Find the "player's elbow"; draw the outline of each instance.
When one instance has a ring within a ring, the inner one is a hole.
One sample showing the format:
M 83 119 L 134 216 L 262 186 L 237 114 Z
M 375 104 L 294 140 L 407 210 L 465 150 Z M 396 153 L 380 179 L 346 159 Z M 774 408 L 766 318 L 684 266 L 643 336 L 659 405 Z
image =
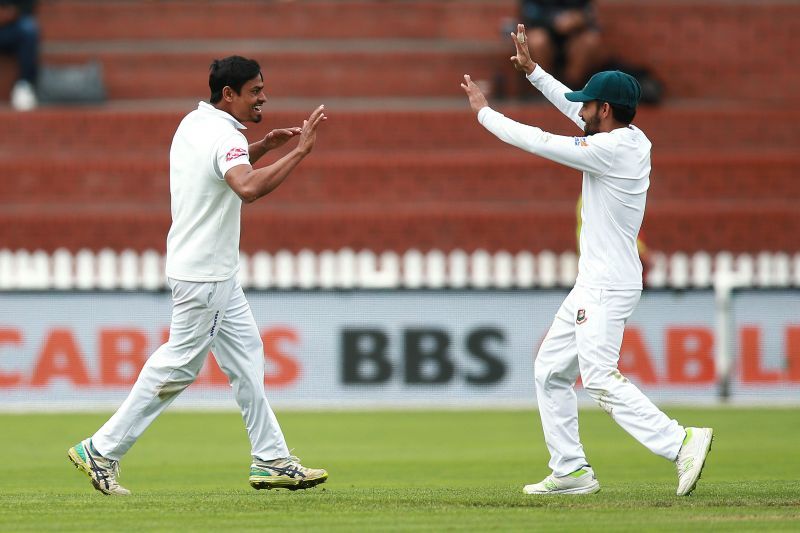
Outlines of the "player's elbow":
M 234 174 L 225 176 L 229 186 L 239 197 L 243 203 L 252 203 L 259 197 L 257 189 L 254 182 L 249 173 L 243 174 Z
M 241 199 L 243 203 L 248 204 L 254 202 L 258 197 L 257 191 L 255 189 L 252 185 L 246 182 L 233 181 L 229 180 L 229 186 L 237 195 Z
M 244 203 L 252 203 L 256 198 L 255 191 L 245 180 L 230 180 L 229 178 L 228 183 L 230 187 Z
M 255 202 L 259 197 L 258 193 L 254 189 L 247 187 L 243 187 L 242 189 L 235 191 L 242 201 L 243 203 L 248 204 Z

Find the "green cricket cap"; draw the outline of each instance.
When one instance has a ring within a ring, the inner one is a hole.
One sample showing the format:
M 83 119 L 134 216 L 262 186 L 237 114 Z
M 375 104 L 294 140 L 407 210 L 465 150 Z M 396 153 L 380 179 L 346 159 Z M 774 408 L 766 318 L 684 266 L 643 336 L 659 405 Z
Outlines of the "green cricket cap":
M 641 86 L 635 78 L 623 72 L 618 70 L 599 72 L 591 77 L 582 90 L 564 93 L 567 100 L 575 102 L 584 102 L 597 100 L 633 109 L 637 107 L 641 94 Z

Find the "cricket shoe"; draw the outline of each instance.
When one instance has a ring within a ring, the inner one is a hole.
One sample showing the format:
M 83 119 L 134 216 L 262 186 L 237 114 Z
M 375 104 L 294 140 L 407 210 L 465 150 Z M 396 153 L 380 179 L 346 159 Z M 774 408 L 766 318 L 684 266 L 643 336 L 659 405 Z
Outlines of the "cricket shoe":
M 94 450 L 89 439 L 85 439 L 68 450 L 68 457 L 74 466 L 88 475 L 95 489 L 107 495 L 130 495 L 130 491 L 120 485 L 117 481 L 120 471 L 119 462 L 105 458 Z
M 523 492 L 527 494 L 537 495 L 544 494 L 591 494 L 600 491 L 600 486 L 591 467 L 585 466 L 567 475 L 558 477 L 553 475 L 549 475 L 539 483 L 527 485 L 523 488 Z
M 326 481 L 328 477 L 327 471 L 323 469 L 315 469 L 304 467 L 296 456 L 266 461 L 255 459 L 251 466 L 250 471 L 249 484 L 256 489 L 262 489 L 285 488 L 291 490 L 305 489 L 313 487 Z
M 713 440 L 713 429 L 707 428 L 687 427 L 684 441 L 675 461 L 678 475 L 678 486 L 676 494 L 680 496 L 689 495 L 695 488 L 700 477 Z

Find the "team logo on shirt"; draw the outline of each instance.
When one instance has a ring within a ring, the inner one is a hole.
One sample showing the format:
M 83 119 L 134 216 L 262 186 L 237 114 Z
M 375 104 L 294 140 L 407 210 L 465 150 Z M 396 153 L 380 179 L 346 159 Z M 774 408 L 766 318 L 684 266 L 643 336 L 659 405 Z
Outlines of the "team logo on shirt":
M 587 147 L 589 146 L 587 142 L 586 137 L 574 137 L 574 145 L 577 146 L 583 147 Z
M 576 324 L 581 324 L 585 323 L 587 319 L 585 309 L 579 309 L 577 312 L 576 320 Z
M 228 162 L 243 156 L 248 156 L 247 150 L 238 147 L 230 150 L 226 155 L 226 162 Z

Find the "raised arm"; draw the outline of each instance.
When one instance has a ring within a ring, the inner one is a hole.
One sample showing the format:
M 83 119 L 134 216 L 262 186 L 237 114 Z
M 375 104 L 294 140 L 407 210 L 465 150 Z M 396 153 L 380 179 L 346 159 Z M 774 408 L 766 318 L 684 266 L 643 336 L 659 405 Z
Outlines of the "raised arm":
M 554 105 L 568 118 L 572 121 L 583 131 L 585 123 L 578 114 L 581 109 L 582 104 L 578 102 L 572 102 L 566 99 L 564 95 L 571 90 L 539 66 L 530 74 L 525 77 Z
M 515 69 L 525 74 L 527 79 L 552 103 L 567 117 L 583 129 L 585 123 L 578 115 L 582 104 L 568 101 L 563 95 L 571 90 L 553 77 L 532 60 L 526 36 L 526 32 L 524 24 L 518 24 L 516 34 L 510 34 L 515 47 L 516 54 L 510 58 Z
M 486 99 L 479 88 L 471 79 L 469 75 L 465 75 L 461 85 L 469 99 L 471 109 L 475 112 L 480 123 L 488 130 L 502 141 L 545 158 L 581 171 L 587 171 L 596 174 L 605 174 L 613 162 L 614 150 L 613 146 L 599 135 L 588 137 L 572 137 L 555 135 L 544 131 L 539 128 L 519 123 L 508 118 L 489 107 Z
M 588 137 L 576 137 L 557 135 L 546 132 L 537 127 L 522 124 L 508 118 L 487 106 L 481 109 L 478 115 L 479 122 L 488 130 L 501 140 L 516 147 L 577 170 L 603 175 L 611 168 L 614 156 L 614 146 L 605 138 L 599 134 Z

